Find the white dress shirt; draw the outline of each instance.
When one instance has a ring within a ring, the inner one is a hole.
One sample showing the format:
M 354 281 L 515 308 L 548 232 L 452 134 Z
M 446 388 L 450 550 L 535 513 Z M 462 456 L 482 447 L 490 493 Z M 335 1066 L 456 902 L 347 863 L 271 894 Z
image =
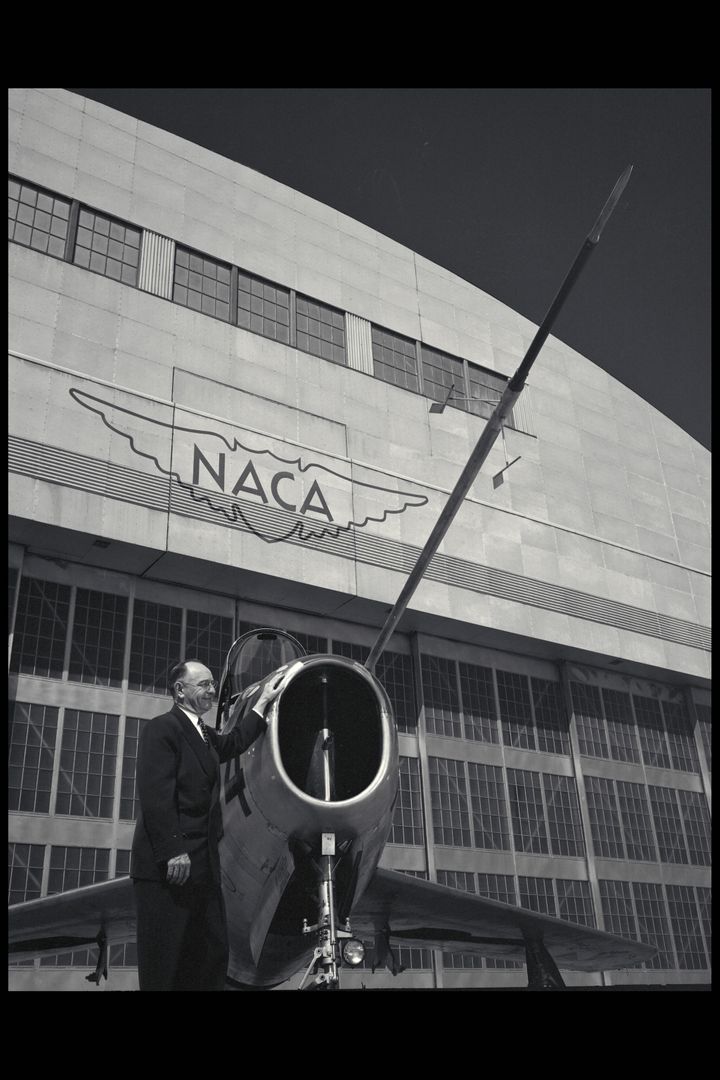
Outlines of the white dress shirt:
M 176 703 L 189 718 L 192 722 L 199 736 L 205 745 L 205 738 L 204 738 L 198 722 L 200 718 L 197 714 L 188 709 L 184 706 L 176 702 Z

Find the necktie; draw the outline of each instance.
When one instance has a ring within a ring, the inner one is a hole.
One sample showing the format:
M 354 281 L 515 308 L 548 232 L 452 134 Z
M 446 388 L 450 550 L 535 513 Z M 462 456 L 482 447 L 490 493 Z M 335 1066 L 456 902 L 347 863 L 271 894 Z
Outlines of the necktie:
M 198 717 L 197 722 L 199 729 L 205 743 L 209 748 L 209 739 L 207 733 L 206 727 L 204 723 L 200 717 Z

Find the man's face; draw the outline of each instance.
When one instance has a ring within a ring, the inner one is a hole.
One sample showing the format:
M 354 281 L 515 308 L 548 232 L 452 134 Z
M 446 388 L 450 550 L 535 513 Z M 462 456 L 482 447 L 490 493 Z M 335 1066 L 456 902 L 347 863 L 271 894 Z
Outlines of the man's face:
M 213 707 L 215 700 L 215 688 L 212 673 L 208 668 L 197 662 L 189 662 L 184 676 L 181 681 L 180 692 L 178 696 L 179 703 L 202 716 Z

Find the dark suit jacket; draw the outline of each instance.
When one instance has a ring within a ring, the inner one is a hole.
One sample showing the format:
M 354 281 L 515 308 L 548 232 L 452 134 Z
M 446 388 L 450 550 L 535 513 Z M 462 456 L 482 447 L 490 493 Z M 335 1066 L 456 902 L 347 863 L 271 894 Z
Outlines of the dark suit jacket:
M 191 860 L 190 882 L 219 882 L 218 842 L 222 834 L 222 814 L 219 800 L 220 784 L 219 764 L 243 753 L 265 727 L 265 720 L 251 709 L 256 693 L 249 696 L 232 730 L 223 736 L 208 728 L 210 747 L 206 747 L 189 717 L 175 704 L 170 711 L 144 723 L 139 742 L 137 765 L 137 789 L 140 806 L 132 847 L 130 873 L 133 878 L 165 881 L 168 860 L 187 851 Z

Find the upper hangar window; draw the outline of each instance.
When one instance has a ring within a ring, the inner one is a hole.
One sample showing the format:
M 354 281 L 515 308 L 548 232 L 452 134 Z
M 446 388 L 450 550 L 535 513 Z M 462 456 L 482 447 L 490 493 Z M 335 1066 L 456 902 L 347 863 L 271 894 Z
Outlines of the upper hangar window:
M 226 321 L 230 321 L 230 304 L 231 266 L 179 246 L 176 249 L 173 291 L 173 301 L 190 308 Z
M 310 298 L 297 295 L 297 348 L 342 365 L 347 363 L 345 343 L 344 313 Z
M 41 188 L 8 177 L 8 238 L 23 245 L 60 258 L 64 258 L 71 202 Z
M 238 274 L 237 309 L 237 326 L 287 344 L 290 342 L 290 290 L 241 270 Z
M 85 207 L 80 207 L 73 259 L 75 264 L 133 286 L 137 285 L 141 231 L 123 222 Z

